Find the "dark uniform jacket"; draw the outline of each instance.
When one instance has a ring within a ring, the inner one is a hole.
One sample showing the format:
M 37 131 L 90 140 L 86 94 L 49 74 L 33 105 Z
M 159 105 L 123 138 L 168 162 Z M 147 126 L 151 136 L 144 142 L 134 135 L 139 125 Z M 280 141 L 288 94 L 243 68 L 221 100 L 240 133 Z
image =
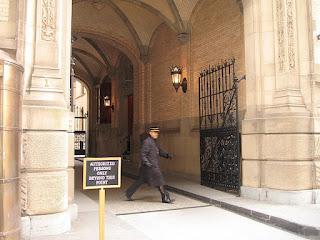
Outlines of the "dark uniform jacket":
M 146 183 L 151 186 L 164 186 L 165 184 L 164 179 L 159 166 L 159 161 L 158 163 L 159 156 L 167 158 L 169 157 L 169 154 L 158 147 L 157 141 L 150 136 L 148 136 L 144 141 L 141 147 L 140 154 L 141 165 L 140 172 L 140 177 L 143 182 Z M 153 165 L 150 167 L 146 166 L 149 162 Z

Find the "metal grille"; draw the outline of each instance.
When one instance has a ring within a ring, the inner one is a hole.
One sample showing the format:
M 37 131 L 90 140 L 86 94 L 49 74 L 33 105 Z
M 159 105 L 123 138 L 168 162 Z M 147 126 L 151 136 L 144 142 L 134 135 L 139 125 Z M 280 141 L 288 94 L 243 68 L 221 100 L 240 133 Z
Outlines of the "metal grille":
M 75 155 L 85 155 L 86 147 L 86 123 L 87 117 L 85 116 L 83 117 L 75 117 L 75 124 L 74 139 L 74 143 Z
M 208 69 L 200 73 L 199 82 L 199 106 L 200 126 L 201 184 L 207 186 L 224 190 L 235 190 L 239 193 L 240 183 L 240 145 L 238 119 L 238 96 L 237 79 L 234 72 L 235 59 L 231 59 Z

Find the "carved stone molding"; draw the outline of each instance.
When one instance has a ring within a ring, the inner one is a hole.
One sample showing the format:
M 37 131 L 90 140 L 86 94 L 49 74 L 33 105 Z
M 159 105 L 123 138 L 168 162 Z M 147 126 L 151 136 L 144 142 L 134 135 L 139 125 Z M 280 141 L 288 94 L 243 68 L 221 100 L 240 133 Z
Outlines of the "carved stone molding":
M 190 37 L 190 33 L 181 33 L 177 35 L 177 37 L 181 44 L 186 44 L 184 43 L 190 42 L 191 38 Z
M 295 31 L 294 0 L 277 0 L 276 3 L 277 28 L 278 49 L 279 69 L 280 71 L 285 70 L 291 70 L 295 69 Z M 288 61 L 288 65 L 286 64 Z
M 150 62 L 150 56 L 147 54 L 140 54 L 140 60 L 144 63 L 142 64 L 146 64 Z
M 315 165 L 316 171 L 316 181 L 315 179 L 316 183 L 316 185 L 319 189 L 320 187 L 320 163 L 316 163 Z
M 42 5 L 41 9 L 42 13 L 42 23 L 41 34 L 41 38 L 46 41 L 53 41 L 54 39 L 55 18 L 55 0 L 42 0 Z
M 95 9 L 100 10 L 104 8 L 106 3 L 105 2 L 104 0 L 93 0 L 93 5 Z
M 281 71 L 284 69 L 285 53 L 285 38 L 284 31 L 285 33 L 284 20 L 284 7 L 283 0 L 277 0 L 276 5 L 277 25 L 277 30 L 278 48 L 279 68 L 280 72 Z
M 294 18 L 293 13 L 294 13 L 293 9 L 293 5 L 292 0 L 287 0 L 287 25 L 288 43 L 288 50 L 289 64 L 289 68 L 290 70 L 295 69 L 295 53 L 294 34 Z

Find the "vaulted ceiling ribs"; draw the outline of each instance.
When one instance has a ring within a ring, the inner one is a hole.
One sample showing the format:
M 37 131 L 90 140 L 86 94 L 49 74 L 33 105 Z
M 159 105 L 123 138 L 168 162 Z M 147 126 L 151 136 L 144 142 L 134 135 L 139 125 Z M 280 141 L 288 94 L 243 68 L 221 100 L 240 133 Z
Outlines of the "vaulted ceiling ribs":
M 74 39 L 78 39 L 73 43 L 72 54 L 74 58 L 75 56 L 76 62 L 75 69 L 76 69 L 82 66 L 83 70 L 86 72 L 90 79 L 95 85 L 99 83 L 99 79 L 102 69 L 105 69 L 105 73 L 109 74 L 113 74 L 114 71 L 105 54 L 101 48 L 91 38 L 85 37 L 79 37 L 79 36 Z M 81 66 L 76 63 L 78 62 Z
M 83 39 L 85 39 L 99 54 L 103 60 L 105 65 L 106 65 L 111 75 L 112 71 L 113 73 L 112 67 L 107 59 L 107 58 L 104 53 L 101 49 L 93 40 L 89 38 L 83 37 Z
M 104 10 L 104 7 L 108 6 L 120 17 L 127 27 L 131 34 L 134 40 L 136 45 L 140 52 L 141 60 L 148 58 L 149 46 L 152 37 L 162 23 L 166 24 L 179 36 L 181 35 L 188 36 L 186 24 L 187 21 L 182 19 L 180 12 L 174 0 L 73 0 L 73 4 L 74 4 L 86 1 L 96 7 L 98 7 L 97 14 L 101 14 Z M 193 3 L 185 6 L 195 6 L 195 3 L 202 0 L 184 0 L 186 3 L 191 2 Z M 145 12 L 141 12 L 143 8 Z M 143 13 L 143 16 L 140 14 Z
M 166 24 L 176 35 L 182 44 L 190 40 L 191 21 L 201 5 L 207 1 L 214 1 L 212 0 L 72 0 L 74 13 L 73 16 L 80 16 L 75 18 L 76 26 L 80 29 L 77 33 L 81 32 L 81 27 L 83 23 L 88 23 L 83 30 L 89 29 L 93 31 L 89 37 L 81 37 L 88 43 L 80 42 L 85 45 L 90 44 L 91 48 L 87 46 L 76 45 L 73 52 L 77 54 L 78 58 L 82 58 L 83 64 L 90 59 L 112 74 L 116 71 L 110 62 L 110 56 L 107 49 L 102 46 L 97 37 L 99 31 L 114 34 L 112 40 L 117 39 L 124 39 L 137 48 L 140 54 L 140 60 L 145 63 L 149 60 L 149 51 L 150 45 L 153 39 L 161 25 Z M 239 5 L 240 11 L 242 11 L 242 0 L 234 0 L 235 3 Z M 97 73 L 91 69 L 91 75 Z M 87 62 L 87 67 L 90 68 L 91 64 Z M 94 29 L 98 30 L 95 36 Z
M 95 78 L 87 64 L 86 64 L 84 60 L 83 61 L 81 57 L 80 59 L 80 56 L 75 53 L 73 53 L 74 58 L 80 63 L 85 70 L 89 76 L 91 81 L 94 82 L 95 80 Z
M 104 63 L 103 63 L 96 57 L 92 54 L 84 50 L 76 48 L 73 48 L 72 51 L 76 53 L 80 53 L 87 56 L 93 60 L 97 63 L 102 66 L 109 72 L 113 71 L 112 70 L 111 67 L 106 66 Z

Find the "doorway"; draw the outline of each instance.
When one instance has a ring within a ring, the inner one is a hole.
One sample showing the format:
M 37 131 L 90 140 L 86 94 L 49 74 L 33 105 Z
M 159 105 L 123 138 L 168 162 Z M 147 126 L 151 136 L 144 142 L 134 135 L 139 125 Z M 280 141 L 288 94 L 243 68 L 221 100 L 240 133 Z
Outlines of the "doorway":
M 88 92 L 85 85 L 79 80 L 76 77 L 74 84 L 74 102 L 73 100 L 74 106 L 74 149 L 74 153 L 75 157 L 85 157 L 87 154 L 88 138 L 87 134 L 88 130 L 87 124 L 88 112 Z

